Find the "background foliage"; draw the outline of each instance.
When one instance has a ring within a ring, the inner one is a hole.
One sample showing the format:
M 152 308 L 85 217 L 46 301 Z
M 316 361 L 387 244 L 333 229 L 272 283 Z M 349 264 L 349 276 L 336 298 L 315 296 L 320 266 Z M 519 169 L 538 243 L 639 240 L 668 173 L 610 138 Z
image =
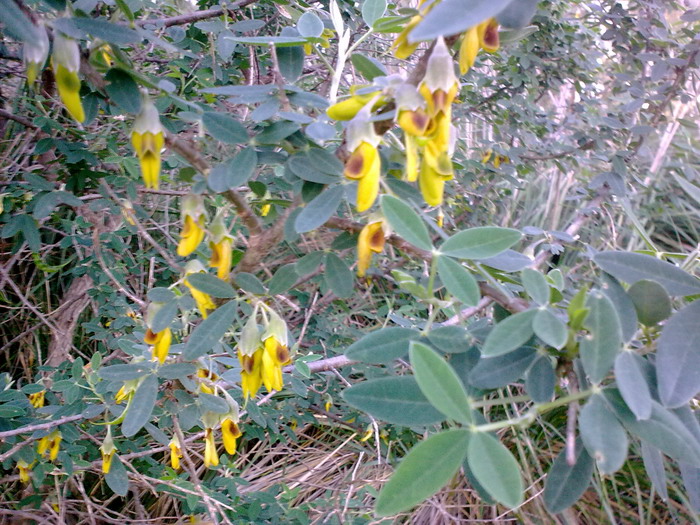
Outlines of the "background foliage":
M 281 2 L 242 0 L 228 4 L 97 0 L 3 2 L 0 71 L 2 151 L 0 305 L 3 311 L 0 410 L 0 517 L 41 522 L 183 522 L 188 519 L 246 523 L 372 523 L 380 520 L 431 523 L 492 519 L 531 522 L 697 522 L 700 505 L 700 430 L 697 413 L 700 312 L 698 271 L 700 182 L 697 169 L 698 11 L 693 3 L 662 0 L 541 2 L 527 28 L 502 32 L 500 51 L 481 55 L 461 83 L 452 112 L 455 178 L 446 183 L 443 206 L 427 207 L 415 186 L 401 180 L 406 157 L 401 128 L 386 130 L 381 147 L 382 193 L 368 220 L 383 218 L 392 231 L 365 278 L 354 277 L 357 239 L 369 216 L 355 210 L 355 186 L 342 176 L 348 153 L 342 124 L 329 118 L 324 111 L 356 85 L 382 85 L 389 73 L 418 78 L 431 52 L 426 43 L 405 61 L 391 55 L 391 42 L 417 12 L 413 2 Z M 212 249 L 204 242 L 192 256 L 178 257 L 180 198 L 191 193 L 204 195 L 208 226 L 219 211 L 233 240 L 234 269 L 229 283 L 203 274 L 192 286 L 213 296 L 218 308 L 204 321 L 182 279 L 186 261 L 197 258 L 206 264 Z M 244 401 L 237 353 L 247 321 L 257 317 L 259 303 L 277 312 L 286 323 L 294 361 L 284 369 L 284 390 Z M 22 42 L 32 41 L 38 20 L 80 42 L 84 123 L 78 124 L 64 111 L 49 64 L 31 87 L 22 64 Z M 141 107 L 140 89 L 149 91 L 167 135 L 159 189 L 145 187 L 129 139 Z M 204 464 L 206 414 L 227 414 L 227 395 L 241 403 L 238 453 L 224 454 L 216 468 Z M 175 336 L 165 365 L 154 362 L 144 338 L 148 325 L 171 329 Z M 433 40 L 451 19 L 470 27 L 456 1 L 442 0 L 442 18 L 418 27 Z M 101 472 L 108 427 L 117 450 L 108 474 Z M 169 460 L 172 436 L 180 436 L 183 468 L 175 469 Z M 137 386 L 129 405 L 114 400 L 125 383 Z M 56 456 L 40 452 L 58 430 L 61 438 Z M 473 16 L 498 4 L 472 0 Z M 161 305 L 156 321 L 146 315 L 152 303 Z M 17 465 L 23 465 L 31 479 L 22 483 Z M 43 407 L 29 402 L 45 391 Z

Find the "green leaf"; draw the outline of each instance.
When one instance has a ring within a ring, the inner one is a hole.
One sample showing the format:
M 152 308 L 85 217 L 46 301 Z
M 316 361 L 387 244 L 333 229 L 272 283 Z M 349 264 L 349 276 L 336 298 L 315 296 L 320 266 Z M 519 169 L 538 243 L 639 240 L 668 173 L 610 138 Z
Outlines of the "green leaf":
M 300 123 L 284 120 L 274 122 L 265 128 L 262 132 L 255 136 L 255 142 L 258 144 L 272 144 L 277 145 L 282 141 L 300 129 Z
M 75 17 L 73 20 L 74 25 L 79 29 L 100 39 L 121 46 L 137 42 L 141 40 L 139 34 L 134 30 L 125 26 L 112 23 L 104 19 L 98 18 L 81 18 Z
M 652 408 L 652 396 L 642 366 L 643 358 L 632 351 L 623 351 L 616 358 L 614 366 L 614 372 L 617 385 L 620 392 L 627 405 L 635 415 L 638 420 L 647 419 L 650 417 Z
M 549 303 L 550 297 L 550 287 L 544 275 L 538 271 L 528 268 L 521 271 L 521 278 L 522 284 L 529 296 L 539 305 L 545 305 Z
M 248 142 L 249 138 L 246 130 L 240 122 L 227 114 L 214 112 L 204 112 L 202 118 L 202 122 L 213 138 L 227 144 L 236 144 Z
M 111 68 L 104 77 L 108 83 L 105 89 L 111 101 L 117 104 L 120 108 L 129 113 L 134 114 L 139 113 L 141 106 L 141 96 L 138 86 L 130 74 L 123 70 L 116 68 Z
M 428 335 L 429 342 L 443 352 L 453 354 L 466 352 L 469 348 L 471 340 L 472 339 L 467 330 L 459 326 L 440 326 L 431 329 Z
M 583 442 L 590 455 L 596 462 L 601 473 L 605 475 L 612 474 L 621 468 L 627 458 L 628 444 L 627 434 L 618 420 L 610 410 L 601 395 L 596 394 L 591 396 L 582 409 L 579 418 L 579 428 Z
M 471 371 L 468 376 L 468 380 L 471 385 L 479 388 L 488 389 L 499 388 L 514 382 L 523 376 L 537 356 L 536 348 L 524 346 L 512 352 L 494 357 L 488 357 L 480 359 L 476 365 Z
M 148 362 L 142 362 L 138 363 L 119 364 L 106 367 L 99 369 L 98 376 L 105 380 L 113 380 L 124 381 L 136 379 L 141 377 L 147 373 L 152 369 L 153 364 Z
M 292 263 L 279 267 L 271 279 L 268 284 L 268 293 L 271 295 L 278 295 L 286 292 L 296 283 L 299 278 L 296 268 L 296 263 Z
M 518 230 L 496 227 L 476 227 L 459 232 L 448 239 L 440 246 L 440 253 L 462 259 L 483 259 L 493 257 L 510 248 L 522 238 L 522 233 Z
M 364 0 L 361 11 L 363 19 L 368 26 L 372 28 L 376 21 L 384 15 L 387 5 L 386 0 Z
M 151 321 L 150 329 L 155 333 L 159 332 L 170 326 L 171 323 L 177 314 L 178 310 L 178 302 L 173 300 L 163 305 L 156 313 Z
M 444 358 L 429 347 L 413 340 L 409 347 L 409 354 L 410 360 L 416 380 L 427 399 L 441 412 L 451 419 L 467 424 L 471 423 L 472 417 L 469 398 L 457 374 Z
M 320 18 L 316 14 L 311 11 L 307 11 L 297 20 L 297 30 L 302 37 L 311 38 L 315 38 L 320 37 L 324 29 L 324 25 Z
M 200 401 L 201 405 L 204 410 L 213 412 L 219 414 L 224 414 L 230 411 L 230 407 L 226 400 L 220 397 L 202 392 L 198 393 L 198 400 Z
M 105 481 L 109 488 L 117 495 L 123 497 L 127 496 L 129 487 L 129 480 L 127 472 L 118 455 L 115 454 L 112 459 L 110 470 L 105 476 Z
M 158 376 L 162 378 L 171 380 L 176 379 L 183 379 L 196 373 L 197 369 L 197 366 L 191 363 L 170 363 L 159 367 L 157 371 Z
M 464 32 L 468 29 L 499 14 L 512 0 L 443 0 L 430 11 L 409 35 L 409 43 L 435 39 L 440 36 L 449 36 Z
M 307 42 L 306 38 L 285 36 L 259 36 L 255 37 L 239 37 L 231 38 L 232 41 L 246 45 L 254 45 L 265 46 L 274 45 L 278 47 L 299 46 L 303 45 Z
M 149 374 L 145 378 L 137 388 L 131 401 L 128 406 L 128 410 L 121 425 L 122 434 L 126 437 L 132 437 L 149 421 L 157 400 L 158 382 L 156 376 Z
M 416 212 L 407 204 L 395 197 L 388 195 L 381 196 L 381 206 L 382 212 L 396 234 L 411 244 L 421 249 L 428 251 L 432 251 L 432 245 L 428 231 L 424 222 Z
M 371 380 L 354 385 L 343 392 L 342 396 L 347 403 L 379 419 L 392 424 L 412 427 L 432 425 L 442 421 L 446 418 L 426 399 L 414 377 L 410 376 L 399 376 Z
M 658 348 L 656 356 L 656 367 L 660 399 L 665 406 L 673 408 L 684 405 L 700 391 L 700 370 L 697 366 L 700 362 L 700 300 L 696 300 L 674 314 L 666 323 L 658 340 Z
M 614 251 L 596 253 L 593 259 L 603 270 L 620 280 L 632 284 L 644 279 L 658 282 L 673 296 L 686 296 L 700 293 L 700 281 L 674 265 L 651 256 L 637 253 Z
M 546 403 L 550 401 L 554 395 L 556 383 L 556 375 L 550 359 L 548 356 L 541 355 L 537 357 L 528 370 L 526 376 L 525 389 L 528 395 L 537 403 Z
M 508 353 L 525 344 L 532 336 L 534 332 L 532 326 L 533 320 L 539 310 L 532 309 L 512 315 L 495 325 L 485 340 L 482 351 L 483 357 L 493 357 Z
M 466 306 L 476 306 L 480 299 L 480 292 L 478 284 L 470 272 L 459 263 L 448 257 L 444 256 L 440 256 L 438 260 L 438 274 L 440 278 L 450 294 L 451 294 Z
M 296 47 L 284 47 L 277 49 L 277 54 L 280 72 L 287 82 L 292 83 L 299 79 L 303 71 L 305 56 L 303 47 L 294 46 Z
M 565 346 L 568 339 L 568 332 L 566 324 L 546 307 L 537 311 L 532 324 L 533 330 L 536 336 L 540 338 L 543 342 L 552 347 L 557 349 L 561 349 Z
M 620 321 L 623 338 L 625 342 L 630 341 L 634 336 L 638 327 L 638 322 L 637 315 L 634 304 L 628 294 L 615 278 L 607 274 L 603 274 L 602 279 L 602 292 L 609 298 L 618 314 Z
M 652 482 L 653 486 L 664 502 L 668 500 L 667 480 L 664 465 L 664 459 L 660 451 L 642 440 L 641 445 L 641 453 L 645 469 L 649 478 Z
M 345 352 L 345 356 L 349 359 L 371 364 L 387 364 L 408 354 L 410 342 L 419 338 L 421 334 L 417 331 L 412 329 L 401 327 L 386 327 L 368 334 L 363 337 L 351 345 Z
M 200 272 L 191 274 L 187 278 L 188 283 L 198 290 L 216 298 L 222 298 L 231 299 L 237 297 L 237 292 L 230 284 L 213 275 Z
M 316 148 L 312 148 L 307 151 L 306 156 L 314 168 L 324 174 L 337 176 L 338 177 L 342 176 L 344 167 L 341 161 L 332 153 L 326 149 Z
M 466 455 L 470 435 L 467 430 L 456 429 L 446 431 L 433 435 L 413 448 L 401 462 L 392 476 L 382 489 L 378 497 L 375 512 L 378 517 L 390 516 L 409 509 L 434 494 L 450 480 L 457 472 Z
M 289 158 L 287 162 L 287 166 L 292 173 L 303 180 L 320 184 L 331 184 L 339 181 L 339 174 L 343 171 L 329 173 L 323 170 L 323 165 L 319 165 L 319 163 L 312 159 L 309 153 L 297 153 Z
M 588 297 L 586 305 L 590 310 L 583 325 L 589 332 L 580 343 L 580 353 L 583 367 L 592 382 L 598 384 L 603 380 L 613 365 L 616 357 L 622 346 L 622 337 L 619 319 L 611 301 L 599 291 L 594 291 Z
M 38 198 L 33 209 L 33 217 L 37 220 L 41 220 L 50 216 L 54 209 L 61 204 L 66 204 L 75 207 L 80 206 L 84 203 L 70 192 L 64 191 L 51 191 Z
M 544 493 L 544 503 L 551 513 L 556 514 L 565 510 L 576 502 L 583 494 L 590 484 L 594 466 L 594 461 L 587 452 L 579 438 L 575 445 L 575 462 L 573 466 L 568 465 L 566 457 L 566 448 L 562 450 L 555 460 L 546 477 Z
M 147 292 L 147 297 L 150 301 L 157 302 L 164 302 L 164 303 L 172 301 L 176 298 L 175 294 L 170 289 L 162 287 L 153 288 Z
M 666 319 L 671 315 L 672 311 L 671 299 L 663 286 L 654 281 L 646 280 L 640 280 L 631 286 L 627 292 L 634 305 L 639 322 L 647 326 L 654 326 Z
M 311 252 L 300 258 L 295 265 L 296 270 L 300 277 L 303 277 L 308 275 L 315 271 L 322 262 L 326 252 L 320 251 L 315 252 Z
M 356 70 L 367 80 L 370 81 L 377 77 L 389 75 L 382 63 L 375 59 L 359 53 L 354 53 L 351 57 L 351 61 Z
M 354 275 L 345 262 L 333 253 L 326 253 L 325 262 L 324 280 L 331 291 L 339 298 L 346 298 L 352 296 L 354 289 Z
M 245 272 L 240 272 L 235 275 L 235 282 L 239 287 L 245 291 L 255 295 L 263 295 L 267 293 L 267 291 L 263 283 L 253 274 Z
M 344 191 L 342 186 L 334 186 L 327 189 L 316 197 L 303 208 L 295 220 L 295 228 L 298 233 L 304 233 L 315 229 L 324 224 L 336 211 L 342 199 Z
M 605 397 L 618 417 L 629 432 L 657 448 L 667 455 L 676 460 L 688 463 L 694 466 L 700 467 L 700 444 L 677 416 L 655 401 L 652 401 L 652 411 L 650 417 L 645 420 L 637 420 L 634 414 L 630 411 L 617 391 L 609 389 L 604 392 Z
M 235 316 L 237 305 L 236 301 L 231 301 L 220 306 L 196 327 L 190 336 L 183 350 L 183 357 L 187 360 L 193 360 L 207 353 L 223 336 L 230 327 Z
M 258 162 L 258 157 L 254 147 L 246 147 L 240 151 L 232 158 L 226 162 L 220 163 L 211 170 L 207 181 L 210 188 L 217 193 L 223 192 L 229 189 L 233 189 L 246 183 L 254 173 Z
M 514 508 L 522 504 L 523 500 L 524 487 L 518 463 L 511 453 L 498 439 L 487 433 L 478 432 L 473 434 L 469 439 L 467 459 L 470 469 L 483 488 L 497 501 L 509 508 Z
M 39 31 L 36 27 L 14 1 L 3 2 L 2 9 L 0 9 L 0 20 L 3 26 L 3 31 L 13 38 L 19 41 L 32 43 L 39 40 Z

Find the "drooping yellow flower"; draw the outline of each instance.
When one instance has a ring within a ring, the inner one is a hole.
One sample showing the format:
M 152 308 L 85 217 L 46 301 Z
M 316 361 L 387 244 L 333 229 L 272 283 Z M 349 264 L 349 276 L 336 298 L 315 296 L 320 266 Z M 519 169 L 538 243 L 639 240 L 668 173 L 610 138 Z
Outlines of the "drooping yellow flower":
M 201 262 L 197 260 L 193 260 L 188 262 L 185 268 L 185 277 L 183 282 L 190 292 L 203 318 L 206 319 L 209 311 L 216 309 L 216 306 L 211 297 L 206 293 L 199 290 L 190 284 L 187 277 L 188 276 L 194 273 L 205 272 L 205 269 Z
M 406 162 L 405 167 L 405 177 L 407 181 L 414 182 L 418 178 L 419 148 L 418 139 L 426 136 L 429 132 L 432 120 L 425 110 L 426 102 L 413 85 L 405 84 L 397 88 L 395 99 L 397 110 L 397 122 L 404 132 Z
M 182 197 L 181 204 L 181 210 L 183 225 L 183 229 L 181 233 L 181 239 L 176 250 L 178 255 L 184 257 L 189 255 L 195 251 L 204 238 L 205 234 L 204 230 L 206 217 L 203 199 L 200 195 L 189 194 Z
M 35 408 L 40 408 L 44 406 L 45 402 L 45 390 L 41 390 L 41 391 L 31 394 L 28 396 L 30 404 Z
M 80 66 L 80 52 L 79 47 L 76 41 L 64 35 L 58 31 L 54 31 L 53 52 L 51 61 L 59 94 L 69 114 L 77 121 L 81 123 L 85 120 L 85 116 L 79 92 L 81 87 L 81 83 L 78 73 Z
M 206 467 L 214 467 L 218 466 L 219 462 L 219 458 L 217 452 L 213 429 L 208 427 L 205 430 L 205 446 L 204 463 Z
M 486 52 L 491 53 L 498 51 L 500 45 L 498 29 L 498 23 L 495 18 L 490 18 L 477 26 L 480 47 L 484 49 Z
M 102 471 L 105 475 L 110 472 L 112 461 L 117 449 L 115 447 L 111 432 L 111 426 L 107 426 L 107 434 L 100 448 L 102 459 Z
M 423 197 L 426 203 L 430 206 L 437 206 L 442 203 L 444 190 L 444 185 L 446 178 L 442 176 L 433 169 L 424 155 L 419 175 L 419 186 Z
M 115 395 L 115 403 L 119 404 L 126 400 L 130 399 L 134 394 L 139 385 L 139 379 L 135 379 L 131 380 L 127 380 L 124 384 L 118 391 Z
M 205 368 L 199 368 L 196 373 L 197 377 L 208 381 L 209 382 L 214 383 L 218 379 L 218 375 L 211 371 Z M 200 391 L 209 394 L 215 394 L 215 389 L 204 381 L 199 381 L 199 387 Z
M 406 59 L 413 53 L 418 46 L 418 43 L 410 43 L 409 41 L 410 33 L 437 2 L 431 2 L 426 9 L 422 10 L 419 14 L 412 17 L 398 36 L 397 36 L 392 45 L 395 57 L 401 59 Z M 427 0 L 419 0 L 418 7 L 420 8 Z
M 217 268 L 217 276 L 221 279 L 225 281 L 229 279 L 232 262 L 232 249 L 233 239 L 228 233 L 225 226 L 223 213 L 219 213 L 212 222 L 209 228 L 211 235 L 211 239 L 209 245 L 212 251 L 209 261 L 209 266 L 213 268 Z
M 149 328 L 146 332 L 144 339 L 145 343 L 153 346 L 152 354 L 152 358 L 162 364 L 164 363 L 168 355 L 172 340 L 172 333 L 169 327 L 159 332 L 155 333 Z
M 225 449 L 229 455 L 233 455 L 236 453 L 237 443 L 237 439 L 241 437 L 242 433 L 235 420 L 228 417 L 221 422 L 222 438 Z
M 368 93 L 357 94 L 357 91 L 368 86 L 355 85 L 350 88 L 350 97 L 345 99 L 330 106 L 326 111 L 327 115 L 333 120 L 346 121 L 353 119 L 362 108 L 374 99 L 372 110 L 376 109 L 384 103 L 384 98 L 380 96 L 380 91 L 372 91 Z
M 238 357 L 241 364 L 241 386 L 243 393 L 245 399 L 251 399 L 256 395 L 262 384 L 262 361 L 263 349 L 259 348 L 250 355 L 243 354 L 239 347 Z
M 384 250 L 385 238 L 383 224 L 382 220 L 370 223 L 364 226 L 360 233 L 358 238 L 357 255 L 358 260 L 357 273 L 358 277 L 363 277 L 370 265 L 373 253 L 379 253 Z
M 140 162 L 142 175 L 146 188 L 159 189 L 159 177 L 161 169 L 161 151 L 164 145 L 164 134 L 157 109 L 148 96 L 144 96 L 142 102 L 140 113 L 136 117 L 131 135 L 131 142 Z
M 263 383 L 269 393 L 274 390 L 279 391 L 283 389 L 282 367 L 291 362 L 289 351 L 286 345 L 283 345 L 276 337 L 272 336 L 267 338 L 264 342 L 264 351 L 262 355 L 262 375 Z
M 49 42 L 47 33 L 44 24 L 40 23 L 34 27 L 36 35 L 36 39 L 29 40 L 25 41 L 23 49 L 23 60 L 26 68 L 28 85 L 33 85 L 39 73 L 42 69 L 48 57 L 49 51 Z
M 459 61 L 460 73 L 463 75 L 469 71 L 474 64 L 480 48 L 480 43 L 478 29 L 476 26 L 466 31 L 463 36 L 460 46 L 459 53 Z
M 37 453 L 41 456 L 45 455 L 48 451 L 50 461 L 55 461 L 56 458 L 60 449 L 60 443 L 62 439 L 61 433 L 57 429 L 40 439 L 37 448 Z
M 180 460 L 183 456 L 179 440 L 176 435 L 174 435 L 169 443 L 170 453 L 170 461 L 171 465 L 174 470 L 179 470 L 180 466 Z
M 369 110 L 370 102 L 349 122 L 347 129 L 347 142 L 348 150 L 352 152 L 345 162 L 344 174 L 347 178 L 358 181 L 356 204 L 357 210 L 361 212 L 365 211 L 373 205 L 378 195 L 380 182 L 381 164 L 379 152 L 377 148 L 380 138 L 375 132 L 373 124 L 369 121 L 370 115 Z
M 34 464 L 35 463 L 29 464 L 25 460 L 21 459 L 17 461 L 17 469 L 18 467 L 20 481 L 25 484 L 28 484 L 30 481 L 30 472 Z

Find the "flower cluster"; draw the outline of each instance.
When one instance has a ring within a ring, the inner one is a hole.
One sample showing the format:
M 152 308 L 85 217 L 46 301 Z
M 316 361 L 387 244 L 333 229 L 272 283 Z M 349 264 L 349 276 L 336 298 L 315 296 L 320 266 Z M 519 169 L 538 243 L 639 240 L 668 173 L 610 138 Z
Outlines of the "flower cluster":
M 205 444 L 204 463 L 206 467 L 215 467 L 219 465 L 219 460 L 214 433 L 216 427 L 220 425 L 224 448 L 229 455 L 235 454 L 237 447 L 237 440 L 243 435 L 238 425 L 239 419 L 239 408 L 237 403 L 226 391 L 222 391 L 229 408 L 228 412 L 221 414 L 208 411 L 203 414 L 201 418 L 205 432 Z M 171 465 L 175 469 L 179 468 L 179 458 L 182 454 L 179 441 L 175 436 L 170 444 L 171 452 Z
M 282 367 L 290 363 L 291 359 L 288 346 L 287 326 L 278 314 L 264 304 L 260 303 L 256 307 L 253 314 L 243 328 L 238 348 L 238 355 L 241 366 L 241 385 L 245 400 L 254 397 L 262 384 L 269 392 L 282 390 L 283 386 Z M 257 320 L 259 312 L 263 319 L 263 326 L 259 326 Z

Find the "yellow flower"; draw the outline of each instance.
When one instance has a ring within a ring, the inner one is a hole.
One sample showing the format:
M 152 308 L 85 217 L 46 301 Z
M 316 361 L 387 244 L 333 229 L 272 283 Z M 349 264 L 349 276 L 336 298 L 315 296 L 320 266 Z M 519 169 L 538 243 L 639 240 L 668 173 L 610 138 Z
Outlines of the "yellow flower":
M 358 212 L 363 212 L 370 208 L 376 199 L 379 191 L 381 164 L 379 153 L 376 147 L 367 142 L 362 142 L 352 153 L 346 162 L 345 166 L 344 175 L 350 179 L 358 180 L 358 186 L 356 204 Z
M 180 460 L 183 456 L 179 440 L 175 434 L 169 443 L 170 451 L 170 459 L 171 465 L 174 470 L 179 470 L 180 466 Z
M 81 84 L 78 74 L 80 66 L 80 51 L 76 41 L 57 31 L 54 34 L 52 64 L 59 94 L 69 114 L 77 121 L 82 123 L 85 119 L 85 116 L 79 93 Z
M 203 368 L 199 368 L 196 373 L 197 377 L 207 380 L 213 383 L 218 379 L 218 375 L 207 369 Z M 199 387 L 200 391 L 209 394 L 214 394 L 215 390 L 214 388 L 203 381 L 199 381 Z
M 463 36 L 459 51 L 459 62 L 460 72 L 463 76 L 474 64 L 480 48 L 480 43 L 478 29 L 476 26 L 466 31 Z
M 17 467 L 19 471 L 19 475 L 21 483 L 28 484 L 30 481 L 30 477 L 29 473 L 34 464 L 28 464 L 25 460 L 21 459 L 17 461 Z
M 373 110 L 380 106 L 384 101 L 383 97 L 379 96 L 380 91 L 373 91 L 369 93 L 356 94 L 356 91 L 367 86 L 356 85 L 350 88 L 351 97 L 331 105 L 326 111 L 327 115 L 333 120 L 344 121 L 348 121 L 354 118 L 360 110 L 371 101 L 376 98 L 372 108 Z
M 224 214 L 220 212 L 214 219 L 209 228 L 211 235 L 211 239 L 209 245 L 212 251 L 209 261 L 209 266 L 218 269 L 217 276 L 221 279 L 227 281 L 229 277 L 232 263 L 232 245 L 233 239 L 228 233 L 224 221 Z
M 412 17 L 398 36 L 397 36 L 392 45 L 392 49 L 394 50 L 394 56 L 399 59 L 406 59 L 415 51 L 418 46 L 418 43 L 409 43 L 408 38 L 410 33 L 422 19 L 422 16 L 417 15 Z
M 203 199 L 200 195 L 189 194 L 182 197 L 181 204 L 181 211 L 183 223 L 183 229 L 181 233 L 181 239 L 177 248 L 177 254 L 184 257 L 189 255 L 195 251 L 204 238 L 205 234 L 204 228 L 206 219 Z
M 107 434 L 100 448 L 102 459 L 102 472 L 105 474 L 109 473 L 111 468 L 111 464 L 116 451 L 117 450 L 112 439 L 111 428 L 112 427 L 108 426 Z
M 161 151 L 164 145 L 164 135 L 158 112 L 149 97 L 143 96 L 141 111 L 136 117 L 131 135 L 131 142 L 140 162 L 142 177 L 147 188 L 158 189 L 161 166 Z
M 483 22 L 477 26 L 480 47 L 489 53 L 493 53 L 499 50 L 500 41 L 499 43 L 498 23 L 495 18 L 492 18 Z
M 208 294 L 199 290 L 190 284 L 187 277 L 188 276 L 193 273 L 205 272 L 205 269 L 201 262 L 197 260 L 193 260 L 188 262 L 185 268 L 185 278 L 183 282 L 190 292 L 203 318 L 206 319 L 209 311 L 216 309 L 216 305 Z
M 33 393 L 28 396 L 30 404 L 35 408 L 40 408 L 44 406 L 45 402 L 45 390 L 41 390 L 40 392 Z
M 212 428 L 205 428 L 205 446 L 204 463 L 206 467 L 214 467 L 218 466 L 219 462 L 218 454 L 216 449 L 216 445 Z
M 427 204 L 431 206 L 437 206 L 441 204 L 443 199 L 444 185 L 446 178 L 437 173 L 430 165 L 426 157 L 426 155 L 423 160 L 420 171 L 419 178 L 419 186 L 424 199 Z
M 239 348 L 238 356 L 242 367 L 241 374 L 241 386 L 243 393 L 245 399 L 249 399 L 254 397 L 262 384 L 262 361 L 263 349 L 259 348 L 251 355 L 246 355 Z
M 291 362 L 290 355 L 287 346 L 282 344 L 274 336 L 267 338 L 264 342 L 264 350 L 262 356 L 262 375 L 263 383 L 269 393 L 273 390 L 279 391 L 283 389 L 282 367 Z
M 35 81 L 39 73 L 43 67 L 48 57 L 49 51 L 49 42 L 47 33 L 44 25 L 40 23 L 35 27 L 36 39 L 29 40 L 25 41 L 23 51 L 23 59 L 27 72 L 27 83 L 31 86 Z
M 357 251 L 358 263 L 357 273 L 358 277 L 363 277 L 370 265 L 373 253 L 379 253 L 384 249 L 385 238 L 383 226 L 383 221 L 377 221 L 365 225 L 359 234 Z
M 155 333 L 149 328 L 146 332 L 144 339 L 145 343 L 153 346 L 152 354 L 153 360 L 157 360 L 162 364 L 164 363 L 168 355 L 172 339 L 172 333 L 169 327 L 159 332 Z
M 236 451 L 236 440 L 241 437 L 242 433 L 236 422 L 229 418 L 225 418 L 221 424 L 222 436 L 223 442 L 226 452 L 230 455 L 234 455 Z
M 50 461 L 54 461 L 57 457 L 60 447 L 60 443 L 62 439 L 61 433 L 57 430 L 53 430 L 52 432 L 40 439 L 37 449 L 37 453 L 42 457 L 48 450 Z

